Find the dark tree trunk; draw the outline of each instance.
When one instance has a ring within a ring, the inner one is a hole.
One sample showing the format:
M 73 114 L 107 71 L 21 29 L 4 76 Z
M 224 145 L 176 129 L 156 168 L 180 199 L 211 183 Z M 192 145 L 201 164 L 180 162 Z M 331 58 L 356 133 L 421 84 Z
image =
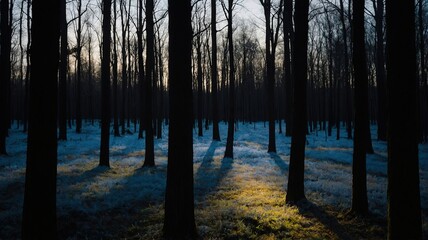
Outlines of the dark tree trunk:
M 25 83 L 24 107 L 23 112 L 24 110 L 23 132 L 27 132 L 28 113 L 29 97 L 29 82 L 31 65 L 30 56 L 29 51 L 30 53 L 31 39 L 31 19 L 30 17 L 31 0 L 27 0 L 27 44 L 26 51 L 27 49 L 26 58 L 27 66 L 26 70 Z
M 233 0 L 229 0 L 227 10 L 228 32 L 228 36 L 229 58 L 229 105 L 228 128 L 228 133 L 227 137 L 226 148 L 224 158 L 233 158 L 233 152 L 234 132 L 235 110 L 235 72 L 234 57 L 233 34 L 233 25 L 232 27 L 233 19 Z
M 220 141 L 220 138 L 218 122 L 218 105 L 217 94 L 218 86 L 217 82 L 218 78 L 217 53 L 217 44 L 216 13 L 217 15 L 216 8 L 216 0 L 211 0 L 211 25 L 212 47 L 212 63 L 211 70 L 212 84 L 211 82 L 212 90 L 212 109 L 213 131 L 213 141 Z
M 116 0 L 115 0 L 113 4 L 113 20 L 114 18 L 113 25 L 113 65 L 112 69 L 113 85 L 113 128 L 114 136 L 116 137 L 120 136 L 119 128 L 118 111 L 118 66 L 117 45 L 117 31 L 116 29 L 117 25 L 116 21 L 117 15 L 117 9 Z
M 145 129 L 145 110 L 144 112 L 145 106 L 145 84 L 144 79 L 145 75 L 144 70 L 143 47 L 143 38 L 142 40 L 143 32 L 143 16 L 142 18 L 143 1 L 139 0 L 138 11 L 138 29 L 137 33 L 138 49 L 138 73 L 139 95 L 139 108 L 140 120 L 139 133 L 138 138 L 141 139 L 143 138 L 143 132 Z
M 389 106 L 388 113 L 388 215 L 388 239 L 422 239 L 420 197 L 418 151 L 418 134 L 417 99 L 416 54 L 415 37 L 416 33 L 415 26 L 415 1 L 398 1 L 386 0 L 387 63 L 387 90 Z
M 308 32 L 308 22 L 309 0 L 301 0 L 295 2 L 295 14 L 294 18 L 295 22 L 295 39 L 293 51 L 293 72 L 295 77 L 294 100 L 294 109 L 298 109 L 300 110 L 293 113 L 293 127 L 291 147 L 289 173 L 287 192 L 286 199 L 286 203 L 294 203 L 305 198 L 304 189 L 304 168 L 305 148 L 307 124 L 307 99 L 306 95 L 307 75 L 307 54 Z
M 271 0 L 265 0 L 263 3 L 265 19 L 265 26 L 266 30 L 265 34 L 266 54 L 266 75 L 267 97 L 268 120 L 269 122 L 269 135 L 268 152 L 276 152 L 275 131 L 275 93 L 274 89 L 275 85 L 275 59 L 274 52 L 273 35 L 270 22 L 271 18 Z
M 33 65 L 31 72 L 30 105 L 27 150 L 27 155 L 22 230 L 22 239 L 57 239 L 56 202 L 57 148 L 57 91 L 60 25 L 60 1 L 52 0 L 34 0 L 32 10 L 33 14 L 32 19 L 33 24 L 32 31 L 32 46 L 31 61 Z M 51 9 L 50 14 L 46 14 L 46 9 Z
M 377 130 L 378 140 L 386 141 L 387 118 L 386 93 L 385 75 L 385 71 L 384 44 L 383 30 L 384 8 L 384 0 L 376 0 L 377 4 L 373 1 L 375 8 L 376 34 L 376 76 L 377 84 L 378 106 L 377 112 L 378 116 L 377 120 L 378 128 Z
M 0 5 L 0 10 L 1 14 L 0 19 L 0 29 L 1 33 L 0 40 L 1 45 L 0 60 L 0 111 L 2 112 L 0 115 L 0 155 L 7 154 L 6 149 L 6 138 L 8 134 L 9 122 L 10 121 L 8 111 L 9 113 L 9 99 L 11 68 L 10 52 L 11 50 L 9 19 L 9 0 L 1 0 Z
M 110 36 L 111 28 L 111 0 L 103 0 L 103 21 L 102 25 L 103 33 L 102 57 L 101 76 L 101 133 L 100 158 L 100 166 L 109 166 L 109 155 L 110 123 L 110 56 L 111 34 Z
M 202 66 L 202 51 L 201 49 L 202 45 L 201 38 L 201 34 L 196 35 L 196 39 L 197 63 L 197 84 L 198 89 L 197 96 L 197 107 L 198 113 L 197 117 L 198 119 L 198 136 L 203 136 L 203 121 L 202 117 L 203 105 L 202 91 L 203 87 Z
M 344 7 L 343 0 L 340 0 L 340 14 L 341 28 L 343 37 L 344 51 L 344 71 L 343 86 L 345 91 L 346 117 L 346 128 L 348 136 L 348 139 L 352 139 L 352 130 L 351 121 L 352 117 L 351 98 L 351 93 L 349 75 L 349 59 L 348 46 L 347 33 L 345 21 L 345 11 Z M 340 117 L 338 115 L 337 125 L 339 130 Z M 340 137 L 340 133 L 338 129 L 337 136 L 338 141 Z M 347 3 L 351 5 L 351 2 Z M 339 82 L 337 86 L 340 86 Z M 338 93 L 338 98 L 340 95 Z
M 128 109 L 127 100 L 127 87 L 128 79 L 127 70 L 126 39 L 127 29 L 125 17 L 126 11 L 126 6 L 124 0 L 121 0 L 120 3 L 121 26 L 122 28 L 122 52 L 121 50 L 122 56 L 122 108 L 120 122 L 122 135 L 126 134 L 125 129 L 125 117 L 127 113 Z
M 68 48 L 68 37 L 66 13 L 66 0 L 60 0 L 61 8 L 61 18 L 60 22 L 61 38 L 61 53 L 59 77 L 59 113 L 58 117 L 59 129 L 59 140 L 67 140 L 67 96 L 67 82 Z
M 145 107 L 146 114 L 145 118 L 146 132 L 146 139 L 145 137 L 146 148 L 144 166 L 155 166 L 154 157 L 154 141 L 152 119 L 153 121 L 152 106 L 152 84 L 154 80 L 154 15 L 154 4 L 153 0 L 146 0 L 146 17 L 147 25 L 146 29 L 147 39 L 147 49 L 146 58 L 147 56 L 146 65 L 146 82 L 145 86 L 146 86 L 145 92 L 146 96 L 145 100 L 146 108 Z
M 164 232 L 166 239 L 195 239 L 197 235 L 196 231 L 194 211 L 193 174 L 193 142 L 192 125 L 193 121 L 192 90 L 191 58 L 192 48 L 191 4 L 191 1 L 182 1 L 168 0 L 169 16 L 169 84 L 170 88 L 169 95 L 170 110 L 169 115 L 170 119 L 169 124 L 169 140 L 167 178 L 165 201 L 165 209 Z
M 77 44 L 77 54 L 76 58 L 77 62 L 77 84 L 76 89 L 77 87 L 76 106 L 76 133 L 81 133 L 82 122 L 81 103 L 81 70 L 82 66 L 81 59 L 81 48 L 82 50 L 81 41 L 81 31 L 82 33 L 81 27 L 82 9 L 81 11 L 82 4 L 82 0 L 78 0 L 78 13 L 77 40 L 76 38 Z
M 292 114 L 293 110 L 292 109 L 293 105 L 292 101 L 293 101 L 293 77 L 291 70 L 292 70 L 291 63 L 291 50 L 290 46 L 291 46 L 293 26 L 292 20 L 293 4 L 293 0 L 285 0 L 284 3 L 284 37 L 284 63 L 285 97 L 285 123 L 286 121 L 285 130 L 285 136 L 291 136 L 292 132 Z
M 366 60 L 365 41 L 364 16 L 364 10 L 365 4 L 364 0 L 353 0 L 353 52 L 354 75 L 355 83 L 355 128 L 353 160 L 352 171 L 353 178 L 352 187 L 352 211 L 363 215 L 368 213 L 367 185 L 366 174 L 366 152 L 368 133 L 366 130 L 369 126 L 368 101 L 368 80 Z

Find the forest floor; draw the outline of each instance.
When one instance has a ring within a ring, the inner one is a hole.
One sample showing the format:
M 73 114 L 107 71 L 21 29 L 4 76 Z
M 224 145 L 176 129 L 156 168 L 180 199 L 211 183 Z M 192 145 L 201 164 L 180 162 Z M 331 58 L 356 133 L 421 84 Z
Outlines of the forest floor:
M 203 137 L 194 136 L 195 219 L 200 239 L 386 239 L 386 229 L 387 147 L 385 142 L 373 140 L 375 154 L 367 155 L 367 178 L 370 215 L 366 217 L 357 217 L 347 213 L 351 205 L 352 167 L 352 140 L 347 139 L 344 130 L 339 141 L 335 136 L 327 137 L 325 132 L 314 132 L 307 136 L 305 171 L 305 191 L 307 200 L 295 207 L 285 206 L 291 138 L 276 134 L 277 154 L 267 153 L 268 129 L 263 123 L 251 124 L 238 123 L 234 145 L 234 159 L 223 159 L 226 139 L 227 125 L 220 123 L 221 142 L 212 142 L 211 129 L 205 132 Z M 111 168 L 98 167 L 100 132 L 99 126 L 85 124 L 80 135 L 69 129 L 68 141 L 60 141 L 58 148 L 57 208 L 59 235 L 61 239 L 158 239 L 162 237 L 164 195 L 165 191 L 167 160 L 167 127 L 164 127 L 163 139 L 155 139 L 156 167 L 143 169 L 144 153 L 144 140 L 137 140 L 137 134 L 129 134 L 119 137 L 110 137 Z M 16 239 L 20 237 L 20 227 L 23 201 L 26 149 L 26 136 L 21 130 L 11 129 L 7 144 L 9 156 L 0 156 L 0 239 Z M 428 239 L 428 144 L 420 144 L 420 182 L 424 239 Z M 372 138 L 376 139 L 376 128 L 372 126 Z

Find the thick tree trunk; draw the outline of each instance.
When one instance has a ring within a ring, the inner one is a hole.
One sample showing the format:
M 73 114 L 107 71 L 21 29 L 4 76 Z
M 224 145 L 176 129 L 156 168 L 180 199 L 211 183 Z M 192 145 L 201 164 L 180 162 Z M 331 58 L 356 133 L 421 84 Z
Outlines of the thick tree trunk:
M 369 128 L 368 102 L 368 80 L 366 60 L 365 41 L 364 18 L 364 0 L 353 0 L 353 57 L 355 85 L 355 133 L 352 171 L 353 175 L 352 190 L 352 211 L 358 214 L 368 214 L 368 209 L 367 188 L 366 171 L 367 133 L 366 128 Z
M 126 39 L 127 29 L 125 17 L 126 11 L 126 6 L 124 0 L 121 0 L 120 3 L 121 24 L 122 30 L 122 50 L 121 48 L 122 57 L 122 105 L 120 122 L 121 128 L 121 133 L 123 136 L 126 132 L 125 131 L 126 126 L 125 125 L 125 117 L 127 113 L 128 109 L 127 100 L 127 85 L 128 81 L 127 68 L 127 64 Z
M 109 150 L 110 128 L 110 54 L 111 34 L 110 36 L 111 28 L 111 0 L 103 0 L 103 21 L 102 25 L 103 33 L 102 60 L 101 79 L 101 133 L 100 158 L 100 166 L 109 166 Z
M 422 239 L 419 176 L 418 143 L 417 90 L 416 64 L 415 27 L 415 0 L 401 1 L 386 0 L 387 61 L 387 89 L 389 106 L 388 113 L 388 207 L 388 239 Z
M 307 54 L 308 32 L 308 22 L 309 0 L 300 0 L 295 2 L 295 39 L 293 51 L 293 72 L 295 77 L 294 100 L 294 109 L 298 109 L 300 110 L 293 113 L 293 127 L 291 147 L 290 158 L 289 175 L 286 199 L 286 203 L 294 203 L 305 198 L 304 189 L 304 170 L 305 148 L 307 124 L 307 100 L 306 96 L 307 74 Z
M 27 155 L 22 230 L 22 239 L 57 239 L 56 202 L 57 149 L 57 91 L 60 25 L 60 1 L 52 0 L 34 0 L 32 9 L 33 15 L 31 63 L 33 63 L 31 72 L 30 105 L 27 150 Z M 51 9 L 50 14 L 46 14 L 46 9 Z
M 193 174 L 193 147 L 192 120 L 193 116 L 192 95 L 192 83 L 191 64 L 192 42 L 191 11 L 191 1 L 182 1 L 168 0 L 169 14 L 169 82 L 170 86 L 169 97 L 170 109 L 168 162 L 167 175 L 167 182 L 165 200 L 165 209 L 164 232 L 166 239 L 195 239 L 197 235 L 196 231 L 194 211 Z

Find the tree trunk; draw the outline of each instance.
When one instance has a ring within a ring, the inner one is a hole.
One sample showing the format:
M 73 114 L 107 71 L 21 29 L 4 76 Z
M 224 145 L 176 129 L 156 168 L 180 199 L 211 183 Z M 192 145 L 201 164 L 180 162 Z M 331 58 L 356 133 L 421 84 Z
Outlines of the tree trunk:
M 367 132 L 366 130 L 369 126 L 368 101 L 368 80 L 366 59 L 365 42 L 364 15 L 364 0 L 353 0 L 353 60 L 354 68 L 355 90 L 355 131 L 352 173 L 353 177 L 352 188 L 352 211 L 358 214 L 364 215 L 368 213 L 367 184 L 366 175 L 366 162 Z
M 229 0 L 228 3 L 227 14 L 228 26 L 228 30 L 229 64 L 229 105 L 228 128 L 228 133 L 227 137 L 226 148 L 224 158 L 233 158 L 233 152 L 234 132 L 235 110 L 235 72 L 234 57 L 233 34 L 233 25 L 232 27 L 233 21 L 233 0 Z
M 291 63 L 291 51 L 290 44 L 291 46 L 292 37 L 291 39 L 293 28 L 292 18 L 293 6 L 293 0 L 285 0 L 284 3 L 284 37 L 284 64 L 285 98 L 285 123 L 286 121 L 285 130 L 285 136 L 291 136 L 292 132 L 292 124 L 293 90 L 293 77 L 291 70 L 292 70 Z
M 400 1 L 386 0 L 387 62 L 387 89 L 389 106 L 388 113 L 388 192 L 388 239 L 422 239 L 419 176 L 418 143 L 417 92 L 416 61 L 415 1 Z
M 116 137 L 120 136 L 119 128 L 118 113 L 118 66 L 117 45 L 117 32 L 116 28 L 117 24 L 116 22 L 117 14 L 117 9 L 116 0 L 113 3 L 113 35 L 113 64 L 112 68 L 113 86 L 113 128 L 114 136 Z
M 142 37 L 143 33 L 143 16 L 142 18 L 143 0 L 139 0 L 138 11 L 138 29 L 137 33 L 138 49 L 138 73 L 139 95 L 139 104 L 140 122 L 138 138 L 140 139 L 143 138 L 143 132 L 145 129 L 145 110 L 144 112 L 145 106 L 145 84 L 144 79 L 145 75 L 144 70 L 143 47 L 143 41 Z
M 111 34 L 110 36 L 111 28 L 111 1 L 107 0 L 103 0 L 103 21 L 102 25 L 103 33 L 103 42 L 102 49 L 103 47 L 102 56 L 103 56 L 101 65 L 101 112 L 101 134 L 100 157 L 100 166 L 109 166 L 109 154 L 110 122 L 110 54 Z
M 294 18 L 295 22 L 295 39 L 293 51 L 293 72 L 295 77 L 294 100 L 294 109 L 298 109 L 300 110 L 293 113 L 293 127 L 290 157 L 289 175 L 286 199 L 286 203 L 294 203 L 305 198 L 304 191 L 304 168 L 305 148 L 307 124 L 307 100 L 306 96 L 307 74 L 307 54 L 308 32 L 308 22 L 309 0 L 301 0 L 295 2 L 295 14 Z
M 169 85 L 170 83 L 169 100 L 170 105 L 169 140 L 167 178 L 165 201 L 165 209 L 164 232 L 166 239 L 196 239 L 196 229 L 194 211 L 193 172 L 193 147 L 192 120 L 193 116 L 191 60 L 192 46 L 191 5 L 191 1 L 180 1 L 168 0 L 169 16 Z
M 216 26 L 217 22 L 216 13 L 217 15 L 216 6 L 216 0 L 211 0 L 211 26 L 212 48 L 212 61 L 211 70 L 212 84 L 211 82 L 212 90 L 212 109 L 213 131 L 213 141 L 221 141 L 219 130 L 218 121 L 219 121 L 218 116 L 218 102 L 217 98 L 218 92 L 218 76 L 217 53 L 217 31 Z
M 127 70 L 126 39 L 127 27 L 125 23 L 126 6 L 124 0 L 121 0 L 120 3 L 121 24 L 122 30 L 122 63 L 122 108 L 120 122 L 122 135 L 126 134 L 125 129 L 125 117 L 127 113 L 128 109 L 127 102 L 127 85 L 128 79 Z
M 383 26 L 384 12 L 384 0 L 376 0 L 377 4 L 375 8 L 376 34 L 376 76 L 377 84 L 378 106 L 377 112 L 378 116 L 377 120 L 378 128 L 377 130 L 378 140 L 386 141 L 386 131 L 387 121 L 386 123 L 387 116 L 386 109 L 387 111 L 386 100 L 386 96 L 385 72 L 384 43 L 383 31 L 384 25 Z M 375 1 L 373 1 L 373 2 L 375 6 Z
M 66 0 L 60 0 L 61 8 L 61 18 L 60 22 L 61 32 L 61 46 L 59 82 L 59 113 L 58 117 L 59 129 L 59 140 L 67 140 L 67 127 L 66 129 L 67 121 L 67 82 L 68 48 L 68 34 L 66 12 Z
M 147 25 L 146 29 L 147 39 L 147 50 L 146 57 L 147 55 L 146 72 L 146 96 L 145 100 L 146 106 L 146 115 L 145 119 L 146 129 L 146 139 L 145 137 L 146 144 L 146 148 L 144 166 L 155 166 L 154 157 L 154 141 L 152 119 L 153 121 L 152 106 L 152 84 L 154 80 L 154 16 L 153 18 L 154 10 L 154 4 L 153 0 L 146 0 L 146 17 Z
M 0 110 L 3 114 L 0 114 L 0 155 L 7 154 L 6 149 L 6 138 L 8 134 L 9 122 L 10 121 L 8 113 L 9 103 L 9 99 L 11 68 L 11 62 L 10 58 L 11 44 L 9 34 L 10 36 L 9 17 L 9 0 L 1 0 L 0 5 L 1 16 L 0 17 L 0 28 L 1 32 L 0 41 L 1 45 L 0 60 Z
M 77 37 L 76 42 L 77 40 L 77 51 L 76 55 L 77 65 L 77 84 L 76 89 L 77 87 L 76 106 L 76 133 L 81 133 L 82 122 L 81 103 L 81 70 L 82 66 L 81 59 L 81 51 L 82 47 L 81 38 L 81 31 L 82 33 L 81 26 L 82 11 L 81 8 L 82 4 L 82 0 L 78 0 L 78 16 Z
M 57 147 L 57 91 L 60 25 L 60 1 L 50 0 L 34 0 L 32 10 L 33 14 L 32 19 L 33 24 L 32 31 L 32 44 L 31 61 L 33 65 L 31 72 L 30 105 L 27 150 L 27 155 L 22 230 L 22 239 L 57 239 L 56 204 Z M 52 10 L 50 14 L 46 14 L 46 9 Z

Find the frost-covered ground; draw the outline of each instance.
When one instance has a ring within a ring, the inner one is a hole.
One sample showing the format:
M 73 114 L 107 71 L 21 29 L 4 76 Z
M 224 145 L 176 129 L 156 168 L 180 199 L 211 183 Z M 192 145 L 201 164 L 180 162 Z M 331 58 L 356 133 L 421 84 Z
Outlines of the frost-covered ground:
M 289 237 L 294 238 L 357 238 L 368 235 L 354 235 L 345 224 L 347 220 L 342 213 L 351 206 L 351 185 L 352 141 L 345 138 L 336 141 L 335 136 L 326 137 L 325 131 L 309 134 L 306 147 L 305 180 L 306 196 L 311 204 L 306 210 L 284 207 L 284 199 L 286 191 L 291 138 L 276 134 L 277 154 L 267 154 L 268 129 L 261 122 L 254 125 L 239 123 L 235 134 L 234 159 L 223 159 L 227 126 L 221 122 L 220 127 L 222 142 L 212 142 L 211 130 L 204 132 L 204 137 L 198 137 L 195 130 L 194 139 L 195 209 L 198 230 L 202 238 L 257 238 L 261 236 L 277 238 Z M 69 129 L 68 141 L 59 141 L 58 156 L 57 205 L 59 234 L 61 238 L 82 239 L 91 239 L 127 237 L 144 239 L 158 237 L 161 230 L 163 201 L 165 185 L 167 158 L 167 127 L 164 127 L 163 139 L 155 139 L 156 168 L 141 169 L 144 159 L 144 140 L 137 140 L 137 133 L 118 137 L 111 136 L 111 169 L 98 167 L 100 132 L 98 125 L 93 126 L 85 124 L 80 135 Z M 9 156 L 0 158 L 0 239 L 15 239 L 19 236 L 23 199 L 26 151 L 26 135 L 20 130 L 12 129 L 7 144 Z M 386 143 L 373 140 L 375 154 L 369 155 L 367 160 L 369 205 L 375 219 L 379 220 L 378 229 L 372 230 L 377 237 L 384 238 L 386 207 L 386 176 L 387 162 Z M 420 144 L 420 180 L 424 235 L 428 238 L 428 144 Z M 374 140 L 376 131 L 373 126 L 372 133 Z M 314 233 L 304 236 L 305 231 Z

